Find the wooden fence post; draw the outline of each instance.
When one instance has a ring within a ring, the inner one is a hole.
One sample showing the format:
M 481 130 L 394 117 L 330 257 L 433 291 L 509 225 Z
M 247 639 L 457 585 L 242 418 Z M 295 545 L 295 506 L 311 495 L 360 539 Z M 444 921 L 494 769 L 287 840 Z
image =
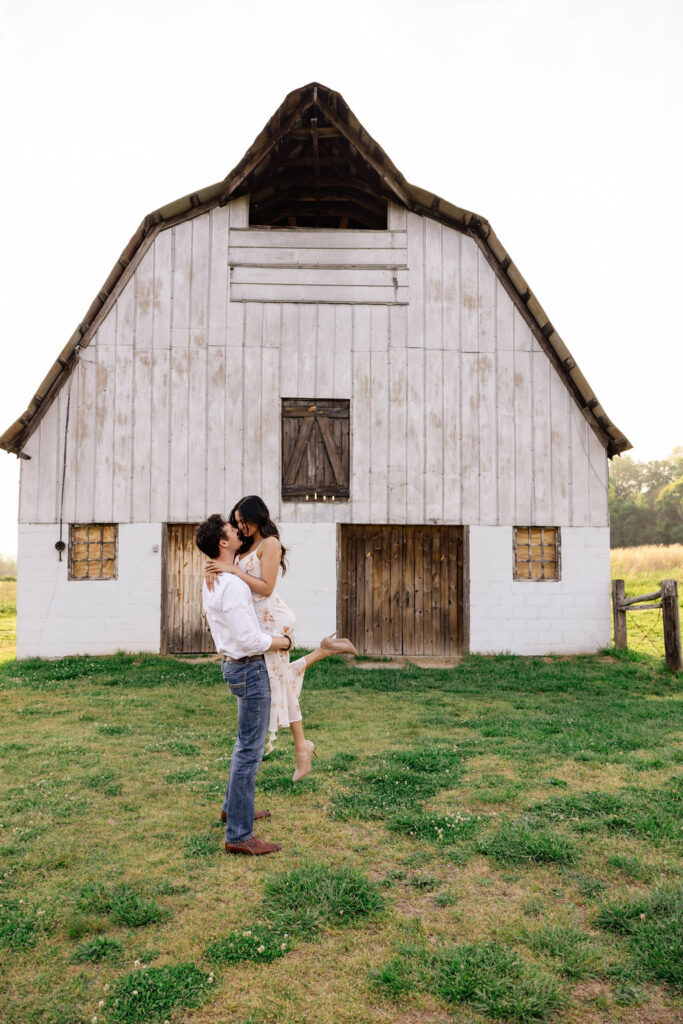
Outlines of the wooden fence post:
M 665 657 L 667 666 L 671 671 L 678 672 L 683 671 L 683 663 L 681 651 L 681 641 L 680 620 L 678 598 L 678 585 L 676 580 L 670 579 L 661 581 L 662 614 L 664 633 Z
M 627 646 L 627 635 L 626 614 L 623 604 L 625 597 L 625 581 L 617 578 L 612 581 L 612 597 L 614 632 L 614 643 L 615 649 L 625 649 Z

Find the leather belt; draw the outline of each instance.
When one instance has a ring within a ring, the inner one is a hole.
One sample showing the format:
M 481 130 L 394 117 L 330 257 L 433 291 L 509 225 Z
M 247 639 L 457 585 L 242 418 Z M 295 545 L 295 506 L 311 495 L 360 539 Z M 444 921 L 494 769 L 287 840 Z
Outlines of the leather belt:
M 264 659 L 263 658 L 263 654 L 258 654 L 251 656 L 247 656 L 240 658 L 232 658 L 226 655 L 223 655 L 222 660 L 223 662 L 236 663 L 245 663 Z

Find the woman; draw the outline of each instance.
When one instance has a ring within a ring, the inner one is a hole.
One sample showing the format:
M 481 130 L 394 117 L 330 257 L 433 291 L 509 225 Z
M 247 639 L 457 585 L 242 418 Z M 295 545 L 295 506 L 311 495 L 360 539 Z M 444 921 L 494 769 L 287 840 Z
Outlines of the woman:
M 234 566 L 230 570 L 246 583 L 252 591 L 257 620 L 265 633 L 287 635 L 294 647 L 295 615 L 276 593 L 277 574 L 286 572 L 285 549 L 280 541 L 277 527 L 270 518 L 268 508 L 260 497 L 252 495 L 240 499 L 229 515 L 230 524 L 237 528 L 244 540 Z M 317 650 L 290 663 L 288 651 L 270 651 L 264 655 L 270 680 L 271 700 L 268 752 L 272 749 L 278 727 L 290 726 L 295 746 L 296 766 L 292 781 L 298 781 L 310 773 L 315 744 L 305 739 L 302 718 L 298 700 L 305 670 L 316 662 L 339 653 L 358 653 L 348 639 L 333 639 L 333 634 L 323 640 Z M 218 570 L 213 560 L 206 563 L 207 583 L 211 588 L 210 575 Z

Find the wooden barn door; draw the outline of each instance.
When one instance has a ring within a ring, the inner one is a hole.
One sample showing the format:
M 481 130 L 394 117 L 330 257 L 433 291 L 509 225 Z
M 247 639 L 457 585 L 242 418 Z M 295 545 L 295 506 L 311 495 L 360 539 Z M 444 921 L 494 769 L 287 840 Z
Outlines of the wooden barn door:
M 203 564 L 205 557 L 196 547 L 194 542 L 195 524 L 168 524 L 166 528 L 164 587 L 162 605 L 162 653 L 193 653 L 216 652 L 203 611 L 201 594 L 203 578 Z
M 363 654 L 388 655 L 451 656 L 462 652 L 464 644 L 464 532 L 462 527 L 436 526 L 342 525 L 338 584 L 339 634 L 350 638 Z

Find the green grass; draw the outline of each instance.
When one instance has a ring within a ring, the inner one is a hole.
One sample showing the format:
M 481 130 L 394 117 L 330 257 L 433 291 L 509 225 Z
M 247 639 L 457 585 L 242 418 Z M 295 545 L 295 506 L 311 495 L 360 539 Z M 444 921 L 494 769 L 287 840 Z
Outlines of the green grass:
M 666 983 L 683 992 L 683 886 L 658 889 L 640 897 L 625 898 L 606 903 L 601 907 L 596 919 L 598 926 L 608 931 L 626 936 L 636 965 L 646 976 Z
M 495 832 L 478 844 L 477 850 L 499 863 L 543 864 L 548 863 L 573 864 L 578 858 L 578 849 L 572 841 L 558 832 L 536 827 L 525 818 L 503 822 Z
M 641 1004 L 664 1019 L 683 1012 L 678 972 L 681 906 L 671 886 L 680 870 L 680 739 L 683 711 L 679 684 L 655 658 L 605 655 L 565 660 L 467 657 L 455 670 L 357 669 L 336 658 L 316 666 L 305 680 L 301 708 L 319 754 L 309 778 L 294 786 L 292 739 L 284 732 L 257 776 L 257 806 L 271 808 L 273 818 L 257 823 L 257 835 L 283 843 L 282 853 L 264 858 L 226 857 L 219 816 L 236 728 L 235 707 L 214 664 L 135 655 L 0 663 L 0 950 L 6 967 L 0 976 L 0 1018 L 7 1024 L 75 1024 L 198 1019 L 230 1024 L 376 1024 L 386 1020 L 620 1023 Z
M 436 992 L 446 1004 L 465 1004 L 495 1020 L 526 1024 L 538 1024 L 553 1020 L 566 1001 L 558 983 L 530 962 L 526 962 L 512 949 L 496 942 L 447 945 L 434 954 L 419 948 L 410 949 L 403 957 L 395 957 L 380 969 L 372 971 L 370 977 L 375 986 L 395 999 L 417 989 Z
M 17 586 L 16 579 L 0 579 L 0 661 L 14 657 L 16 644 L 16 614 Z
M 154 967 L 130 973 L 119 979 L 105 1002 L 105 1010 L 108 1020 L 129 1024 L 156 1024 L 163 1021 L 177 1009 L 193 1008 L 199 1005 L 209 990 L 213 976 L 202 971 L 192 964 L 181 963 L 173 966 Z
M 108 916 L 112 924 L 124 925 L 130 928 L 140 928 L 162 920 L 166 915 L 154 899 L 147 898 L 126 883 L 113 886 L 88 884 L 81 888 L 77 898 L 78 907 L 82 912 Z
M 683 775 L 674 775 L 662 786 L 647 788 L 633 786 L 613 792 L 590 791 L 579 794 L 551 798 L 535 805 L 531 809 L 534 814 L 583 832 L 601 831 L 614 832 L 648 839 L 654 843 L 669 842 L 679 843 L 683 837 L 681 830 L 683 825 Z
M 294 933 L 307 938 L 315 935 L 324 926 L 347 926 L 359 919 L 380 913 L 384 908 L 384 901 L 377 886 L 370 882 L 363 873 L 348 865 L 335 870 L 322 863 L 308 862 L 286 873 L 270 877 L 265 884 L 265 907 L 271 920 L 283 932 Z
M 89 962 L 98 963 L 105 961 L 119 962 L 121 956 L 122 944 L 119 940 L 110 938 L 106 936 L 98 936 L 94 939 L 84 942 L 78 946 L 73 955 L 74 962 L 81 963 Z
M 206 949 L 206 959 L 214 965 L 225 965 L 248 961 L 264 964 L 285 956 L 292 948 L 289 934 L 279 931 L 273 931 L 272 927 L 261 924 L 234 930 L 227 936 L 211 943 Z
M 549 966 L 559 971 L 566 977 L 581 980 L 594 977 L 599 973 L 599 963 L 589 935 L 574 926 L 547 923 L 527 935 L 525 940 L 529 948 L 547 960 Z

